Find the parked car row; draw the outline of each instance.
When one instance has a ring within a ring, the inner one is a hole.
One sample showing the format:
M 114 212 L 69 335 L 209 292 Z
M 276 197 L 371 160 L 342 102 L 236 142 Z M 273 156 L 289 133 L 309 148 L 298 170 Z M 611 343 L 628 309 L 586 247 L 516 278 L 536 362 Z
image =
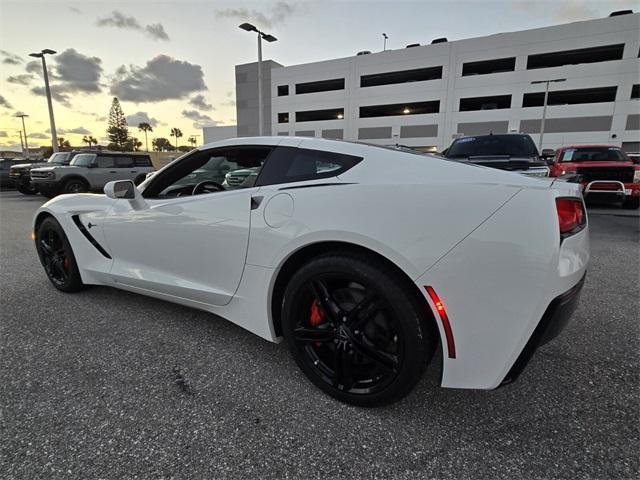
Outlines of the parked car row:
M 603 203 L 620 203 L 624 208 L 635 209 L 640 208 L 640 165 L 617 146 L 601 145 L 586 145 L 566 146 L 555 150 L 545 149 L 540 153 L 529 135 L 517 133 L 492 135 L 468 136 L 455 139 L 449 148 L 441 153 L 445 158 L 520 173 L 524 175 L 538 177 L 556 177 L 568 182 L 581 183 L 585 200 Z
M 23 163 L 11 166 L 9 177 L 13 180 L 18 191 L 30 195 L 40 193 L 50 198 L 62 193 L 78 193 L 94 191 L 101 192 L 105 184 L 112 180 L 132 180 L 137 184 L 141 183 L 146 177 L 147 173 L 154 171 L 150 156 L 145 153 L 128 153 L 105 151 L 83 151 L 56 152 L 45 162 Z

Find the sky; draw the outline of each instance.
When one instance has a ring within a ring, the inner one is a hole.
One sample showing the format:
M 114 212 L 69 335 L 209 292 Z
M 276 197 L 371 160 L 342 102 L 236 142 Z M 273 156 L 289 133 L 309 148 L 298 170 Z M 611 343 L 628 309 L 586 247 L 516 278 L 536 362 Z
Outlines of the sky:
M 72 145 L 82 145 L 83 135 L 92 135 L 106 146 L 107 115 L 114 96 L 119 98 L 133 135 L 142 140 L 144 136 L 136 126 L 145 120 L 155 129 L 149 137 L 168 137 L 172 127 L 181 128 L 183 144 L 190 135 L 202 135 L 202 126 L 235 124 L 234 65 L 256 61 L 257 52 L 256 35 L 236 28 L 246 20 L 278 38 L 277 42 L 263 44 L 263 58 L 290 65 L 350 56 L 361 50 L 382 51 L 384 31 L 389 37 L 387 49 L 401 48 L 410 43 L 429 43 L 433 38 L 446 37 L 451 40 L 540 27 L 607 16 L 611 11 L 629 8 L 639 10 L 640 2 L 625 0 L 512 0 L 420 0 L 324 0 L 200 1 L 184 0 L 162 1 L 148 0 L 68 2 L 64 1 L 0 0 L 0 150 L 19 150 L 20 113 L 29 114 L 25 119 L 30 147 L 50 145 L 49 120 L 40 60 L 27 55 L 48 48 L 58 53 L 47 58 L 58 136 L 70 140 Z

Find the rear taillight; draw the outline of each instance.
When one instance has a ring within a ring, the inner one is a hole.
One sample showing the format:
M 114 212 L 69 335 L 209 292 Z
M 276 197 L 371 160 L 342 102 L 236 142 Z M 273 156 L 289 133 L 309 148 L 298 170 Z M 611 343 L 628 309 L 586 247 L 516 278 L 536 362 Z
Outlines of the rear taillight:
M 586 216 L 583 203 L 581 199 L 573 197 L 560 197 L 556 199 L 556 205 L 559 223 L 559 229 L 562 238 L 572 235 L 583 229 L 586 224 Z

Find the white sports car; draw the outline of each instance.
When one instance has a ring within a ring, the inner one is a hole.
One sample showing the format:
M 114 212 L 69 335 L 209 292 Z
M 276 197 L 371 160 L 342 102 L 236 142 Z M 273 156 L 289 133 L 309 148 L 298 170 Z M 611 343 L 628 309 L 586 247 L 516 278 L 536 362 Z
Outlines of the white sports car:
M 579 186 L 549 179 L 542 180 L 402 150 L 338 141 L 290 137 L 238 138 L 205 145 L 166 166 L 136 188 L 131 181 L 115 181 L 106 185 L 104 194 L 61 195 L 42 206 L 34 217 L 33 233 L 38 255 L 53 286 L 68 293 L 90 284 L 108 285 L 213 312 L 272 342 L 284 338 L 299 367 L 317 387 L 343 401 L 368 407 L 396 401 L 412 390 L 441 344 L 443 387 L 492 389 L 516 379 L 537 347 L 557 335 L 575 308 L 589 259 L 588 225 Z M 239 188 L 227 191 L 219 182 L 221 172 L 256 169 Z M 211 180 L 192 175 L 196 171 L 213 171 Z

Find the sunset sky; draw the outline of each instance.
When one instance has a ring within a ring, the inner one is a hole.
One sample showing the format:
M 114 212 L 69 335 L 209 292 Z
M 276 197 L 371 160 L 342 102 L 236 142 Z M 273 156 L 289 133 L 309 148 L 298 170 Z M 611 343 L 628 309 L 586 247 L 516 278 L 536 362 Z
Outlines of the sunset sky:
M 389 34 L 387 48 L 401 48 L 410 43 L 427 43 L 440 36 L 452 40 L 606 16 L 612 11 L 627 8 L 637 9 L 638 2 L 625 0 L 593 1 L 320 1 L 156 1 L 150 0 L 66 2 L 60 1 L 0 0 L 0 150 L 19 150 L 20 120 L 14 116 L 18 112 L 25 112 L 30 147 L 50 144 L 48 115 L 40 60 L 29 57 L 29 53 L 46 48 L 56 50 L 59 54 L 47 57 L 58 135 L 70 140 L 73 145 L 80 145 L 83 135 L 90 134 L 106 145 L 106 119 L 113 95 L 119 98 L 133 134 L 144 139 L 136 127 L 140 121 L 149 121 L 155 130 L 150 137 L 163 136 L 168 138 L 171 127 L 179 127 L 184 133 L 183 144 L 191 134 L 202 135 L 202 125 L 229 125 L 235 123 L 234 65 L 256 60 L 256 37 L 236 27 L 247 20 L 277 37 L 277 42 L 264 45 L 264 57 L 288 65 L 352 55 L 361 50 L 382 50 L 382 32 Z

